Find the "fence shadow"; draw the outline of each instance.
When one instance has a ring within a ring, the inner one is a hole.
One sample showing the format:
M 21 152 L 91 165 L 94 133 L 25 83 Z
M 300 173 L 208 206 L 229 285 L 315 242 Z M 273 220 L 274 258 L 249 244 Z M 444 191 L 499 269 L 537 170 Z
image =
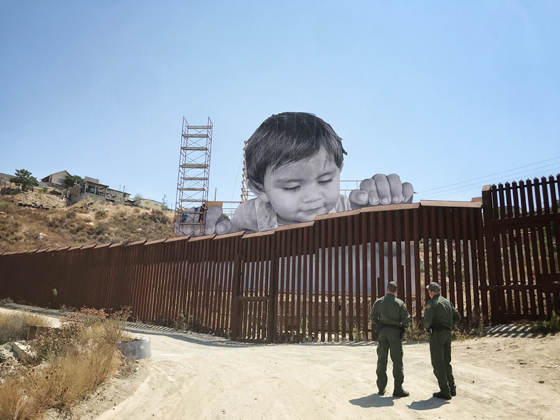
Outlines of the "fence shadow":
M 141 334 L 160 335 L 198 345 L 216 347 L 229 347 L 238 348 L 264 346 L 267 344 L 262 344 L 243 342 L 233 341 L 226 338 L 214 336 L 210 334 L 197 333 L 185 331 L 180 331 L 165 327 L 161 327 L 150 325 L 133 323 L 129 323 L 126 328 L 126 332 Z
M 540 336 L 540 335 L 531 331 L 531 326 L 522 324 L 502 324 L 486 327 L 485 330 L 487 336 L 496 337 L 526 338 L 531 338 Z

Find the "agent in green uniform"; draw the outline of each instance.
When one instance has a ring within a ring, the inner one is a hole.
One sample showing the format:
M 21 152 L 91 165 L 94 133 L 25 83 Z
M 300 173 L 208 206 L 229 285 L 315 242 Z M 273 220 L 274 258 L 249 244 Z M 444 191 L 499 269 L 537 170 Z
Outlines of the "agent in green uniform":
M 433 371 L 437 379 L 440 388 L 440 392 L 434 393 L 433 397 L 449 400 L 456 395 L 456 386 L 452 371 L 451 358 L 452 327 L 458 323 L 460 319 L 460 315 L 450 301 L 442 297 L 440 293 L 441 289 L 438 283 L 432 282 L 427 287 L 429 295 L 431 299 L 426 305 L 424 309 L 424 317 L 423 322 L 426 329 L 430 334 L 430 352 Z
M 376 300 L 371 310 L 369 318 L 371 322 L 376 324 L 377 337 L 378 341 L 377 353 L 378 357 L 377 366 L 377 385 L 380 396 L 384 394 L 388 379 L 386 371 L 389 351 L 393 365 L 394 388 L 393 397 L 405 397 L 410 394 L 401 387 L 404 381 L 403 364 L 403 354 L 402 337 L 404 330 L 410 323 L 410 316 L 403 301 L 396 297 L 397 293 L 397 284 L 394 282 L 389 282 L 387 288 L 387 294 L 383 297 Z

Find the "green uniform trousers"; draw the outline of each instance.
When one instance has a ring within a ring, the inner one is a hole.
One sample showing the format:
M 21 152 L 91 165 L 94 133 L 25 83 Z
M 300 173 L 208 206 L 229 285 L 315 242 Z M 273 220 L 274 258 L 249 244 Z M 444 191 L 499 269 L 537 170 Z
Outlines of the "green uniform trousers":
M 378 341 L 377 354 L 378 358 L 377 363 L 377 385 L 379 390 L 384 391 L 388 381 L 388 378 L 386 373 L 389 351 L 393 366 L 394 391 L 398 391 L 402 390 L 402 385 L 404 380 L 403 365 L 403 347 L 400 332 L 400 330 L 386 327 L 378 335 Z
M 445 395 L 450 396 L 450 389 L 455 387 L 455 383 L 452 371 L 451 360 L 451 352 L 452 332 L 448 330 L 433 331 L 430 336 L 430 352 L 434 375 L 436 376 L 440 390 Z

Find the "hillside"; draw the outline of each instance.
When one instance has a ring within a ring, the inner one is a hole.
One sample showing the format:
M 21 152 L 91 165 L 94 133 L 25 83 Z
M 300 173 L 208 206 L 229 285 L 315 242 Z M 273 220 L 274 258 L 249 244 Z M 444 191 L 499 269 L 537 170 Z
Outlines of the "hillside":
M 151 210 L 90 200 L 71 205 L 49 188 L 44 192 L 37 188 L 32 192 L 23 192 L 18 189 L 5 187 L 0 189 L 0 253 L 8 251 L 18 251 L 81 245 L 115 243 L 131 241 L 160 239 L 172 236 L 172 213 L 167 213 L 160 210 Z

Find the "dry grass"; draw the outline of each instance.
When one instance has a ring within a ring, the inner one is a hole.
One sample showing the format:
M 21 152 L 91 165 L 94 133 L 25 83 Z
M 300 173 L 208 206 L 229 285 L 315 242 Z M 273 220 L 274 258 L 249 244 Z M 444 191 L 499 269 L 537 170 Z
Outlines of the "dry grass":
M 48 327 L 52 326 L 51 322 L 47 319 L 39 315 L 27 312 L 22 312 L 8 313 L 0 312 L 0 345 L 11 341 L 26 340 L 29 326 L 41 326 Z
M 72 405 L 93 391 L 110 375 L 115 375 L 123 362 L 122 356 L 117 346 L 124 337 L 123 327 L 129 314 L 126 310 L 109 316 L 102 310 L 83 309 L 68 315 L 61 320 L 61 329 L 58 333 L 53 330 L 39 336 L 31 343 L 35 355 L 29 357 L 0 379 L 0 419 L 41 419 L 46 411 L 53 408 L 70 414 Z
M 173 233 L 171 221 L 172 213 L 138 208 L 122 205 L 115 205 L 105 202 L 95 202 L 85 208 L 83 203 L 68 207 L 63 206 L 48 210 L 20 207 L 16 204 L 20 201 L 36 201 L 50 195 L 28 192 L 25 200 L 16 191 L 1 189 L 0 194 L 0 251 L 17 251 L 103 243 L 117 243 L 142 240 L 151 240 L 171 237 Z

